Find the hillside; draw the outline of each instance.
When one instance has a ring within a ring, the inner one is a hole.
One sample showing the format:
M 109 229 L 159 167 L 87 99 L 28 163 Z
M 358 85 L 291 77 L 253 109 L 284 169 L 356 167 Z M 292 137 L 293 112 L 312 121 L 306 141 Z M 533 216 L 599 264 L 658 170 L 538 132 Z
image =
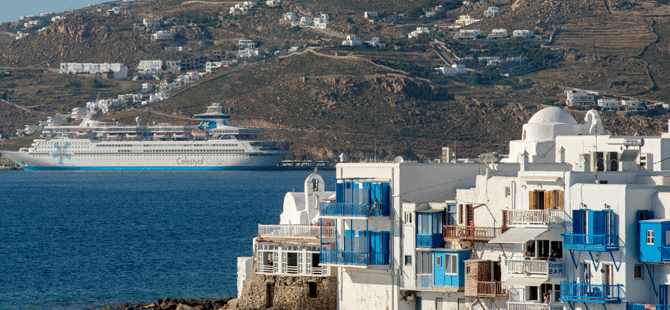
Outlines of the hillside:
M 448 1 L 417 1 L 345 0 L 339 1 L 289 0 L 280 8 L 270 8 L 261 4 L 248 15 L 230 16 L 226 13 L 231 4 L 226 2 L 155 0 L 147 4 L 125 7 L 120 15 L 95 14 L 97 7 L 106 10 L 110 3 L 76 11 L 42 31 L 0 46 L 0 67 L 12 72 L 11 76 L 0 77 L 0 133 L 12 133 L 15 129 L 95 99 L 138 90 L 142 82 L 106 80 L 60 75 L 54 71 L 60 62 L 121 62 L 133 67 L 142 59 L 173 59 L 235 48 L 238 38 L 249 38 L 259 43 L 259 48 L 271 51 L 302 45 L 301 51 L 292 55 L 242 62 L 238 67 L 218 69 L 201 81 L 172 93 L 172 98 L 146 107 L 137 105 L 101 118 L 131 123 L 137 114 L 147 121 L 186 122 L 183 118 L 202 112 L 208 103 L 218 101 L 231 108 L 234 123 L 264 128 L 268 135 L 284 139 L 297 156 L 334 159 L 341 151 L 360 159 L 373 156 L 375 148 L 384 159 L 400 155 L 417 159 L 436 157 L 442 146 L 455 146 L 459 155 L 472 156 L 487 150 L 505 153 L 509 139 L 519 139 L 521 126 L 532 114 L 548 104 L 560 105 L 564 100 L 563 90 L 574 87 L 587 89 L 618 97 L 629 96 L 652 100 L 669 100 L 670 66 L 665 60 L 670 48 L 670 7 L 652 2 L 606 1 L 501 1 L 465 6 Z M 514 71 L 512 77 L 503 77 L 506 68 L 490 68 L 470 62 L 477 71 L 465 77 L 448 78 L 437 75 L 432 68 L 446 65 L 429 44 L 434 37 L 455 50 L 461 48 L 486 56 L 484 51 L 513 49 L 541 66 Z M 469 27 L 489 31 L 494 28 L 531 29 L 539 36 L 552 40 L 544 43 L 555 50 L 540 48 L 540 43 L 513 41 L 505 42 L 459 43 L 448 40 L 448 30 L 434 31 L 431 38 L 408 39 L 398 38 L 419 26 L 437 29 L 434 25 L 447 25 L 464 13 L 483 20 Z M 656 134 L 666 130 L 667 113 L 656 110 L 641 114 L 603 114 L 605 128 L 616 134 Z M 326 12 L 333 18 L 326 31 L 296 28 L 278 21 L 288 11 L 313 17 Z M 150 43 L 150 29 L 133 27 L 144 18 L 158 18 L 169 29 L 177 31 L 177 41 Z M 356 34 L 364 40 L 376 36 L 390 45 L 387 49 L 345 48 L 338 46 L 345 34 Z M 449 8 L 434 19 L 418 18 L 417 13 L 439 4 Z M 502 13 L 492 18 L 483 18 L 483 10 L 495 3 Z M 361 16 L 363 11 L 378 11 L 381 17 L 372 24 Z M 166 52 L 165 46 L 185 45 L 187 52 Z M 0 31 L 13 32 L 12 25 L 2 24 Z M 570 111 L 579 120 L 584 112 Z M 171 118 L 151 111 L 176 116 Z

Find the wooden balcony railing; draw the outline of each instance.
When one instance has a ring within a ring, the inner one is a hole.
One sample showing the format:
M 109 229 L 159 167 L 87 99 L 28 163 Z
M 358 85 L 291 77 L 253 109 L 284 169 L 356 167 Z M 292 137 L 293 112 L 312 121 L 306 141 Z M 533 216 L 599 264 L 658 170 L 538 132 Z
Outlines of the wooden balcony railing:
M 504 297 L 508 296 L 508 292 L 506 288 L 502 286 L 502 283 L 498 281 L 474 281 L 475 283 L 468 284 L 466 279 L 465 290 L 465 296 L 470 297 L 486 297 L 491 298 Z
M 325 238 L 335 238 L 335 226 L 321 226 L 299 225 L 264 225 L 258 224 L 258 235 L 265 238 L 277 238 L 300 239 L 318 239 L 321 234 Z
M 528 301 L 526 302 L 508 302 L 507 305 L 508 305 L 507 310 L 563 310 L 565 306 L 561 303 L 550 303 L 550 304 L 535 302 Z
M 444 227 L 444 239 L 456 239 L 465 240 L 480 241 L 487 242 L 503 233 L 508 230 L 508 228 L 494 227 L 461 226 L 460 226 L 446 225 Z

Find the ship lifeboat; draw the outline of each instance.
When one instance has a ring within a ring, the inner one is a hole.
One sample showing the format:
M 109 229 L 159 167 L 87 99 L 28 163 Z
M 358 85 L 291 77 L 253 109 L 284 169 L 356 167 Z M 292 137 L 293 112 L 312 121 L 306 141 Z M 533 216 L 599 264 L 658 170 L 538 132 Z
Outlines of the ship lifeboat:
M 127 135 L 126 133 L 126 138 L 130 140 L 136 140 L 142 137 L 143 136 L 139 133 L 128 133 Z
M 155 140 L 156 139 L 164 139 L 169 138 L 170 134 L 166 132 L 157 132 L 153 134 Z
M 91 130 L 88 130 L 84 131 L 78 131 L 76 132 L 76 136 L 82 138 L 86 137 L 90 137 L 92 133 L 92 131 Z
M 112 140 L 120 140 L 123 136 L 122 134 L 118 133 L 107 133 L 106 135 L 107 139 Z
M 176 139 L 185 139 L 189 137 L 189 133 L 187 132 L 180 132 L 176 133 L 173 133 L 173 137 Z
M 192 134 L 194 138 L 199 139 L 206 139 L 207 135 L 207 131 L 205 130 L 195 130 L 190 133 Z

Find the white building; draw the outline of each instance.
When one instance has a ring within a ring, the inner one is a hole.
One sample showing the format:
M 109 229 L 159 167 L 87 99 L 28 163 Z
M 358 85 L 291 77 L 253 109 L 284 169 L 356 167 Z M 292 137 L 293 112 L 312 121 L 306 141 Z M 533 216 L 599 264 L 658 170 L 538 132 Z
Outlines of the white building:
M 460 65 L 455 63 L 448 67 L 443 67 L 435 68 L 444 75 L 448 76 L 452 76 L 458 74 L 464 74 L 468 73 L 468 72 L 464 65 Z
M 250 7 L 246 5 L 242 4 L 236 4 L 229 9 L 229 14 L 236 15 L 245 15 L 249 13 L 250 11 Z
M 472 16 L 469 15 L 460 15 L 458 20 L 455 21 L 455 24 L 459 26 L 465 27 L 471 25 L 480 21 L 480 19 L 475 19 L 470 17 Z
M 163 41 L 168 40 L 173 40 L 176 35 L 176 32 L 171 30 L 163 30 L 152 34 L 151 37 L 151 42 Z
M 529 30 L 514 30 L 513 33 L 513 38 L 530 38 L 533 36 L 533 32 Z
M 362 44 L 361 40 L 356 36 L 354 35 L 347 35 L 346 39 L 342 42 L 342 45 L 345 46 L 361 46 Z
M 365 11 L 363 15 L 365 19 L 376 19 L 378 16 L 378 12 Z
M 85 107 L 77 107 L 73 108 L 69 116 L 76 120 L 80 120 L 84 119 L 87 115 L 88 113 L 88 109 Z
M 292 12 L 288 12 L 283 15 L 283 20 L 290 21 L 288 22 L 293 22 L 298 21 L 299 18 L 298 15 Z
M 386 43 L 381 43 L 378 37 L 374 37 L 370 40 L 365 42 L 371 47 L 380 48 L 384 48 L 386 47 Z
M 481 35 L 480 30 L 481 29 L 460 29 L 459 32 L 454 35 L 455 40 L 456 39 L 476 39 Z
M 267 0 L 265 4 L 271 7 L 281 6 L 284 2 L 284 0 Z
M 312 21 L 310 17 L 304 16 L 300 18 L 299 25 L 302 26 L 309 27 L 314 26 L 314 22 Z
M 171 70 L 180 70 L 181 68 L 181 60 L 167 60 L 166 63 L 166 69 Z
M 120 14 L 121 12 L 121 8 L 119 7 L 114 7 L 110 9 L 107 12 L 108 15 L 114 14 L 117 15 L 115 14 Z
M 313 24 L 315 28 L 324 29 L 326 28 L 329 23 L 329 19 L 327 14 L 322 14 L 322 16 L 320 17 L 318 17 L 313 20 Z
M 182 46 L 166 46 L 165 49 L 165 51 L 185 51 L 184 47 Z
M 119 63 L 61 63 L 59 73 L 69 74 L 88 73 L 94 74 L 101 73 L 105 73 L 112 72 L 115 79 L 120 79 L 128 77 L 129 68 L 124 65 Z
M 53 22 L 57 22 L 57 21 L 65 19 L 63 16 L 57 15 L 59 16 L 55 16 L 51 18 L 52 23 Z
M 24 27 L 27 28 L 42 26 L 43 25 L 43 21 L 41 20 L 31 20 L 31 21 L 24 23 Z
M 151 92 L 155 90 L 156 86 L 155 84 L 151 83 L 143 83 L 142 86 L 142 92 L 145 93 Z
M 139 62 L 138 66 L 138 70 L 145 71 L 158 71 L 162 69 L 163 65 L 163 61 L 161 60 L 143 60 Z
M 428 28 L 424 27 L 417 27 L 416 30 L 412 31 L 408 36 L 408 38 L 415 38 L 422 34 L 430 34 L 430 32 Z
M 487 17 L 493 17 L 499 13 L 499 8 L 493 5 L 491 6 L 489 6 L 484 12 L 484 16 Z
M 257 49 L 245 48 L 247 49 L 242 49 L 238 50 L 237 55 L 238 58 L 249 58 L 256 57 L 260 56 L 260 51 Z
M 29 35 L 29 33 L 19 32 L 21 31 L 17 32 L 16 39 L 17 40 L 18 40 Z
M 256 44 L 253 40 L 245 39 L 239 39 L 238 43 L 237 44 L 238 48 L 242 49 L 249 48 L 254 48 Z
M 508 33 L 506 29 L 492 29 L 490 33 L 487 37 L 487 39 L 503 39 L 508 37 Z
M 647 110 L 647 107 L 645 103 L 641 101 L 637 100 L 629 99 L 622 99 L 621 101 L 621 105 L 627 110 L 625 111 L 636 112 L 642 112 Z
M 566 98 L 566 105 L 571 106 L 588 106 L 595 105 L 595 101 L 594 94 L 583 90 L 572 89 L 574 90 L 565 90 Z
M 143 19 L 143 25 L 148 28 L 157 28 L 161 26 L 161 21 L 157 19 L 153 19 L 147 18 L 148 19 Z
M 597 102 L 598 106 L 603 110 L 601 111 L 618 111 L 622 108 L 621 107 L 618 101 L 614 99 L 598 99 Z

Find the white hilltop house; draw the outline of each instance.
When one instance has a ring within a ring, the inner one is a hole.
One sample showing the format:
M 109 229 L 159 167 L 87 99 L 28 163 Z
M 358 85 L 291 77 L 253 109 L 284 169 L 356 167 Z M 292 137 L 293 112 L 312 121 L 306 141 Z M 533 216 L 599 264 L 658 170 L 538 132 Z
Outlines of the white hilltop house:
M 367 11 L 362 15 L 367 19 L 376 19 L 378 16 L 378 12 Z
M 448 76 L 452 76 L 458 74 L 464 74 L 468 73 L 468 72 L 464 65 L 462 65 L 454 63 L 450 66 L 440 67 L 435 69 L 444 75 Z
M 247 39 L 239 39 L 237 44 L 238 48 L 242 49 L 247 48 L 254 48 L 256 44 L 253 40 Z
M 288 12 L 284 14 L 282 18 L 283 20 L 291 22 L 295 22 L 299 20 L 299 19 L 298 15 L 292 12 Z
M 345 40 L 342 43 L 343 46 L 361 46 L 362 44 L 361 40 L 355 35 L 347 35 Z
M 171 30 L 162 30 L 156 32 L 151 35 L 151 42 L 173 40 L 176 35 L 176 32 Z
M 430 34 L 430 32 L 428 28 L 424 27 L 417 27 L 416 30 L 413 31 L 408 34 L 408 38 L 415 38 L 422 34 Z
M 374 37 L 370 40 L 365 42 L 367 44 L 371 47 L 380 48 L 384 48 L 386 47 L 386 43 L 380 42 L 380 40 L 378 37 Z
M 494 5 L 491 5 L 483 13 L 485 17 L 493 17 L 499 13 L 499 8 Z
M 314 26 L 314 23 L 310 17 L 304 16 L 300 18 L 299 25 L 302 26 L 309 27 Z
M 503 39 L 508 37 L 508 33 L 506 29 L 492 29 L 488 36 L 487 35 L 487 39 Z
M 513 33 L 513 38 L 530 38 L 533 36 L 533 32 L 529 30 L 523 29 L 525 30 L 514 30 Z
M 284 2 L 284 0 L 267 0 L 265 4 L 271 7 L 281 6 Z
M 143 19 L 143 23 L 144 27 L 151 28 L 157 28 L 161 26 L 161 21 L 157 19 L 145 18 L 147 19 Z
M 286 195 L 294 208 L 285 206 L 280 226 L 270 227 L 259 226 L 259 235 L 254 242 L 254 257 L 240 259 L 237 279 L 243 279 L 240 304 L 248 307 L 248 296 L 266 296 L 262 304 L 253 307 L 313 308 L 311 294 L 316 293 L 322 309 L 362 309 L 581 310 L 600 308 L 611 310 L 668 309 L 670 277 L 670 160 L 670 132 L 657 136 L 614 136 L 605 134 L 600 114 L 594 110 L 587 112 L 583 123 L 578 123 L 572 115 L 556 106 L 539 110 L 523 127 L 521 140 L 510 141 L 510 154 L 498 164 L 457 163 L 437 164 L 405 163 L 400 160 L 389 163 L 341 163 L 336 166 L 336 194 L 298 198 L 301 194 Z M 319 268 L 337 279 L 333 283 L 306 273 L 310 255 L 312 268 Z M 284 292 L 296 292 L 296 298 L 285 298 Z M 318 201 L 318 209 L 309 204 Z
M 598 99 L 597 102 L 598 106 L 604 111 L 618 111 L 621 109 L 621 105 L 619 103 L 616 99 Z
M 163 67 L 163 61 L 161 60 L 143 60 L 139 62 L 138 66 L 138 70 L 145 71 L 158 71 L 162 69 Z
M 324 29 L 326 28 L 330 21 L 330 18 L 328 14 L 327 14 L 324 13 L 320 15 L 320 17 L 314 18 L 313 23 L 313 24 L 315 28 Z
M 129 68 L 124 65 L 119 63 L 61 63 L 59 73 L 64 74 L 71 74 L 88 73 L 92 74 L 101 73 L 105 73 L 112 72 L 115 79 L 120 79 L 128 77 Z
M 468 15 L 460 15 L 458 20 L 455 21 L 455 24 L 459 26 L 466 27 L 480 21 L 480 19 L 475 19 L 470 17 L 472 16 Z
M 622 99 L 621 101 L 621 105 L 627 110 L 625 111 L 636 112 L 642 112 L 647 110 L 647 107 L 645 103 L 641 101 L 633 99 Z
M 249 13 L 250 11 L 250 7 L 246 5 L 242 4 L 235 4 L 234 6 L 230 7 L 229 12 L 229 14 L 234 15 L 245 15 Z
M 566 106 L 588 106 L 596 104 L 594 94 L 590 92 L 583 90 L 573 89 L 571 90 L 565 90 L 564 92 L 566 95 Z

